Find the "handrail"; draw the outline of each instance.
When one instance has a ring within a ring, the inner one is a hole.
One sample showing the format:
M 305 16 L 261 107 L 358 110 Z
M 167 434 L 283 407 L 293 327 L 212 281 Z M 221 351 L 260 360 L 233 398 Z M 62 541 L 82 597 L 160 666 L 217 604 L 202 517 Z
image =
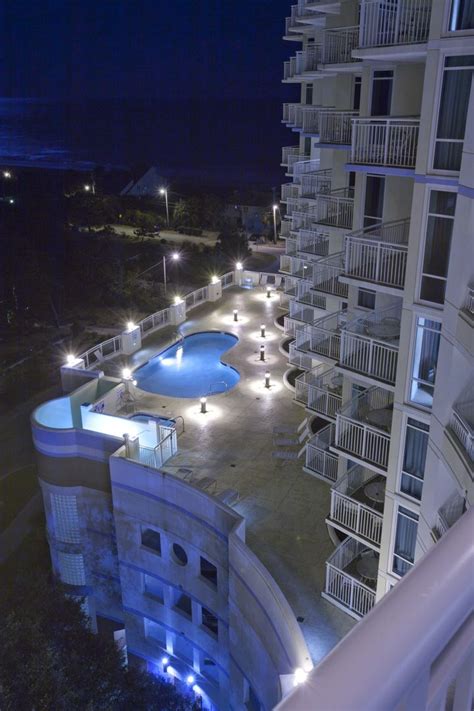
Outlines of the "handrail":
M 210 396 L 212 393 L 212 386 L 215 385 L 220 384 L 224 384 L 225 388 L 224 390 L 224 394 L 226 394 L 228 390 L 229 385 L 224 380 L 220 380 L 218 381 L 214 381 L 210 384 L 209 389 L 206 396 Z

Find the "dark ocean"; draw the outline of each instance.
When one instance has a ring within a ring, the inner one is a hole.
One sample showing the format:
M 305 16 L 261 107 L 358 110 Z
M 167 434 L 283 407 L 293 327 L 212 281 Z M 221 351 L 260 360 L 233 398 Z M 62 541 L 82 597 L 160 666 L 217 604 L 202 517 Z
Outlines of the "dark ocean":
M 132 169 L 143 166 L 156 165 L 164 176 L 172 178 L 197 179 L 227 186 L 254 183 L 268 186 L 279 185 L 284 174 L 279 166 L 282 144 L 296 142 L 281 124 L 281 100 L 232 99 L 167 101 L 140 99 L 113 99 L 76 102 L 36 99 L 0 99 L 0 163 L 21 163 L 38 166 L 88 170 L 95 165 L 113 168 Z

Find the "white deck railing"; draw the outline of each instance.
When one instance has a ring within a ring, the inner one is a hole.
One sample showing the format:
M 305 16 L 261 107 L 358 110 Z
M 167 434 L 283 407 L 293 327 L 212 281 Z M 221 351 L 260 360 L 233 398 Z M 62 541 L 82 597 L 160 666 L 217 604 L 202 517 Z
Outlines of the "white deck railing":
M 345 145 L 350 146 L 352 133 L 352 119 L 359 116 L 359 111 L 321 111 L 320 116 L 320 142 L 327 144 Z
M 406 219 L 373 226 L 345 235 L 345 274 L 351 277 L 396 288 L 403 288 L 405 281 L 410 220 Z
M 305 280 L 299 280 L 297 286 L 296 294 L 295 298 L 297 302 L 316 308 L 326 310 L 326 299 L 323 295 L 312 292 L 311 284 Z M 317 317 L 315 315 L 314 321 Z
M 364 617 L 375 604 L 375 591 L 360 580 L 345 571 L 347 567 L 368 550 L 363 544 L 351 538 L 347 538 L 334 552 L 326 562 L 325 594 L 335 599 L 358 617 Z M 372 550 L 368 554 L 373 555 Z M 335 709 L 339 707 L 329 706 Z
M 289 157 L 292 156 L 299 155 L 300 149 L 298 145 L 296 146 L 286 146 L 282 147 L 282 159 L 281 161 L 282 165 L 286 166 L 288 165 Z
M 313 289 L 334 295 L 343 298 L 347 298 L 348 294 L 348 285 L 339 281 L 339 278 L 344 271 L 344 253 L 342 252 L 325 257 L 315 263 L 313 270 Z
M 311 173 L 320 170 L 320 159 L 310 159 L 308 160 L 300 161 L 294 165 L 294 182 L 300 182 L 301 176 L 307 173 Z
M 470 424 L 468 419 L 460 409 L 456 409 L 456 404 L 453 409 L 449 425 L 471 462 L 474 462 L 474 432 Z M 474 409 L 474 403 L 471 403 L 471 411 Z M 474 418 L 471 412 L 471 422 Z
M 285 254 L 288 256 L 297 256 L 297 239 L 293 237 L 287 237 L 285 243 Z
M 311 307 L 303 305 L 296 301 L 290 301 L 289 306 L 289 318 L 298 320 L 299 321 L 308 324 L 312 323 L 314 320 L 314 311 Z
M 161 427 L 162 432 L 164 436 L 154 448 L 139 445 L 137 454 L 129 457 L 132 459 L 138 461 L 143 464 L 158 469 L 169 459 L 176 454 L 178 450 L 177 443 L 177 434 L 175 428 Z
M 310 134 L 319 134 L 319 114 L 321 110 L 321 107 L 306 107 L 303 113 L 302 122 L 302 132 Z
M 280 255 L 280 271 L 287 273 L 291 276 L 301 278 L 310 281 L 312 280 L 313 272 L 313 263 L 303 259 L 286 255 Z
M 298 153 L 296 154 L 290 154 L 288 158 L 288 168 L 287 173 L 292 175 L 293 173 L 294 167 L 298 162 L 305 161 L 308 157 L 306 154 L 302 153 Z
M 361 5 L 359 47 L 364 48 L 427 42 L 428 38 L 431 14 L 432 0 L 401 0 L 389 3 L 382 3 L 378 0 L 362 0 Z
M 295 399 L 299 402 L 303 403 L 309 409 L 330 418 L 335 419 L 336 414 L 342 404 L 342 397 L 341 384 L 338 382 L 343 378 L 336 373 L 335 369 L 323 364 L 321 364 L 309 372 L 301 375 L 296 378 L 295 385 Z
M 306 446 L 306 456 L 305 467 L 314 473 L 330 482 L 334 482 L 337 480 L 338 462 L 338 456 L 329 450 L 330 445 L 334 443 L 334 424 L 331 424 L 322 429 L 309 440 Z
M 332 169 L 326 169 L 307 173 L 301 176 L 301 189 L 300 193 L 301 197 L 312 198 L 321 193 L 329 193 L 331 189 L 331 177 Z
M 474 567 L 474 547 L 471 542 L 474 523 L 473 507 L 446 533 L 370 612 L 309 675 L 305 683 L 297 687 L 276 707 L 274 711 L 326 711 L 330 709 L 349 711 L 394 711 L 402 709 L 421 711 L 468 711 L 473 705 L 473 655 L 474 625 L 472 583 L 472 571 Z M 346 675 L 341 684 L 341 669 Z
M 297 241 L 297 248 L 299 252 L 306 253 L 317 256 L 327 256 L 329 249 L 329 233 L 314 229 L 301 229 L 298 234 Z
M 352 120 L 351 162 L 355 164 L 370 165 L 405 168 L 414 168 L 416 163 L 419 128 L 419 118 L 358 118 Z
M 79 356 L 79 358 L 84 360 L 86 370 L 87 369 L 98 366 L 103 361 L 113 357 L 122 351 L 122 338 L 120 334 L 94 346 Z
M 280 235 L 283 239 L 284 238 L 290 235 L 291 227 L 291 221 L 283 218 L 280 224 Z
M 297 333 L 296 339 L 298 348 L 303 351 L 317 354 L 335 361 L 339 361 L 340 349 L 340 336 L 341 330 L 347 319 L 347 311 L 340 311 L 336 313 L 319 319 L 312 326 L 307 326 Z
M 352 532 L 379 546 L 381 541 L 383 514 L 356 500 L 353 496 L 357 491 L 365 487 L 374 477 L 374 473 L 357 464 L 349 470 L 334 486 L 331 491 L 331 500 L 330 519 Z
M 293 103 L 283 103 L 283 108 L 282 123 L 293 123 L 295 107 L 301 104 Z
M 333 191 L 328 194 L 317 195 L 317 222 L 345 229 L 352 229 L 354 201 L 352 188 L 342 188 Z
M 295 342 L 291 342 L 289 348 L 289 363 L 303 369 L 307 370 L 311 368 L 312 362 L 311 357 L 297 350 Z
M 394 386 L 396 378 L 399 346 L 401 306 L 395 305 L 352 320 L 348 321 L 341 334 L 341 347 L 339 364 L 351 370 L 377 379 Z
M 309 229 L 313 228 L 317 218 L 317 207 L 318 206 L 314 205 L 305 211 L 300 212 L 298 211 L 292 213 L 291 220 L 291 231 L 296 232 L 302 229 Z
M 468 286 L 467 293 L 462 309 L 472 317 L 474 317 L 474 286 Z
M 190 310 L 208 300 L 208 287 L 203 287 L 192 292 L 185 297 L 186 306 L 186 310 Z
M 352 26 L 350 27 L 334 28 L 328 29 L 323 32 L 323 43 L 320 62 L 324 64 L 335 64 L 361 61 L 352 57 L 352 50 L 358 46 L 359 36 L 359 26 Z
M 393 393 L 374 386 L 356 398 L 352 399 L 336 416 L 336 423 L 335 446 L 346 453 L 386 471 L 388 466 L 388 462 L 390 443 L 391 417 L 391 409 L 393 405 Z

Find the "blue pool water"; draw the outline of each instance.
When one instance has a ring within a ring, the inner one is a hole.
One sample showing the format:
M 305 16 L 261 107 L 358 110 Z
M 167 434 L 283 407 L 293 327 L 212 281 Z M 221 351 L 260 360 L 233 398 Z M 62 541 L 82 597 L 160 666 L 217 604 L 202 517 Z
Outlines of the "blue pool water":
M 221 393 L 233 388 L 241 378 L 238 371 L 231 366 L 221 362 L 221 356 L 238 342 L 237 336 L 223 332 L 202 332 L 185 337 L 183 341 L 163 351 L 133 373 L 139 388 L 146 391 L 171 397 L 192 398 Z
M 127 419 L 135 421 L 147 423 L 150 420 L 154 420 L 160 425 L 168 427 L 172 427 L 176 424 L 175 420 L 164 418 L 151 414 L 142 413 L 138 413 L 134 415 Z

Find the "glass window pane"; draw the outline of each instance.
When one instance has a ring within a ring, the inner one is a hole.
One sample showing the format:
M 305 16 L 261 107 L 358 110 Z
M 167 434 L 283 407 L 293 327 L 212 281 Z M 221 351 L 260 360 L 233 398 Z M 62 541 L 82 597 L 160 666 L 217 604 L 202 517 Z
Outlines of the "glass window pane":
M 446 280 L 438 278 L 432 278 L 427 276 L 423 276 L 421 281 L 420 298 L 425 301 L 438 304 L 443 304 L 445 300 Z
M 420 317 L 417 322 L 417 328 L 412 375 L 411 400 L 427 407 L 431 407 L 436 374 L 437 361 L 439 349 L 441 323 Z
M 452 0 L 449 28 L 450 31 L 456 31 L 474 29 L 474 2 L 471 0 Z
M 412 419 L 409 419 L 407 424 L 405 440 L 403 466 L 403 470 L 401 482 L 401 491 L 417 499 L 421 499 L 422 488 L 428 443 L 428 434 L 426 430 L 427 426 Z
M 414 561 L 418 523 L 418 516 L 408 509 L 399 506 L 397 521 L 397 525 L 394 552 L 393 571 L 400 575 L 404 575 L 410 568 Z
M 456 193 L 436 190 L 432 190 L 430 194 L 429 212 L 441 215 L 454 216 L 456 204 Z
M 438 117 L 437 138 L 435 150 L 434 167 L 438 169 L 459 171 L 462 153 L 462 143 L 449 143 L 450 140 L 463 141 L 470 93 L 472 71 L 463 69 L 456 70 L 444 72 L 441 99 Z M 456 58 L 458 63 L 461 58 Z M 447 139 L 444 143 L 442 139 Z
M 383 214 L 384 191 L 385 185 L 385 178 L 381 176 L 367 175 L 366 181 L 364 216 L 368 218 L 376 218 L 381 219 Z
M 386 116 L 390 115 L 392 93 L 393 77 L 393 72 L 375 72 L 372 83 L 372 91 L 371 114 L 373 116 Z M 380 78 L 377 78 L 377 74 L 381 74 L 386 75 Z

